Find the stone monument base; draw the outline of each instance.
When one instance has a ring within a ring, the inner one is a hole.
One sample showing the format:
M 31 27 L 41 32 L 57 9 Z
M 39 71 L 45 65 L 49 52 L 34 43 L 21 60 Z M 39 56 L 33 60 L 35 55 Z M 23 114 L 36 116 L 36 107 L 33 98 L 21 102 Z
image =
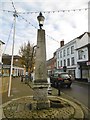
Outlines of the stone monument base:
M 38 102 L 34 100 L 31 104 L 31 110 L 39 110 L 46 109 L 50 108 L 50 101 L 49 100 L 47 101 L 40 101 Z
M 46 109 L 50 108 L 50 101 L 48 99 L 48 92 L 47 87 L 48 89 L 48 85 L 46 82 L 45 84 L 43 83 L 44 84 L 36 83 L 33 85 L 33 100 L 32 107 L 33 111 L 35 109 Z

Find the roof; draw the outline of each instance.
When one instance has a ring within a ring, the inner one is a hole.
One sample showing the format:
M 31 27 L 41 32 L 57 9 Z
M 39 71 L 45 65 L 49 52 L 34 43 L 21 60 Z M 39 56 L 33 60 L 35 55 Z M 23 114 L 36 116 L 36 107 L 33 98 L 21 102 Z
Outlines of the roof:
M 90 36 L 90 32 L 84 32 L 83 34 L 75 38 L 67 43 L 63 46 L 58 48 L 57 50 L 61 49 L 62 48 L 66 45 L 70 43 L 71 42 L 75 41 L 76 39 L 80 39 L 86 34 L 88 34 L 89 38 Z
M 51 57 L 48 61 L 47 59 L 47 64 L 50 64 L 54 58 L 53 56 L 52 59 Z
M 1 43 L 4 44 L 6 44 L 4 42 L 0 40 Z
M 77 39 L 77 38 L 80 39 L 87 33 L 90 38 L 90 32 L 84 32 L 83 34 L 76 38 L 75 39 Z

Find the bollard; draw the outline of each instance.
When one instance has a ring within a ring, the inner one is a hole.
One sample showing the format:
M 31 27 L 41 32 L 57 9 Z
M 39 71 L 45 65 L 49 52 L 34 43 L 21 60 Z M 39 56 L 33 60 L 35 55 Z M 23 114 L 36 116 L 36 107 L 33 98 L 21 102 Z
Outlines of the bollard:
M 25 84 L 27 84 L 27 76 L 25 76 Z
M 23 82 L 23 76 L 21 76 L 21 82 Z
M 59 81 L 58 86 L 58 96 L 62 95 L 61 94 L 61 83 Z

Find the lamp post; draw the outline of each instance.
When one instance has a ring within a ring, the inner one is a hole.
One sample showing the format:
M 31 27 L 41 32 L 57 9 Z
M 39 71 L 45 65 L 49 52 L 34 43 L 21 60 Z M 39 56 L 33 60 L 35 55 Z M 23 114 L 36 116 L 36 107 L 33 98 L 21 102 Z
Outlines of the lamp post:
M 39 24 L 41 30 L 42 28 L 42 27 L 44 23 L 45 17 L 41 15 L 43 14 L 40 12 L 39 16 L 37 17 Z
M 35 79 L 33 85 L 33 99 L 35 102 L 34 110 L 35 109 L 37 109 L 35 108 L 40 109 L 47 108 L 49 107 L 49 103 L 47 95 L 48 94 L 47 89 L 48 88 L 47 75 L 46 59 L 46 47 L 45 34 L 45 30 L 42 29 L 43 24 L 44 22 L 44 18 L 45 20 L 44 15 L 43 17 L 41 11 L 39 15 L 37 18 L 39 23 L 40 29 L 38 29 L 37 34 L 37 43 L 36 54 L 35 69 Z

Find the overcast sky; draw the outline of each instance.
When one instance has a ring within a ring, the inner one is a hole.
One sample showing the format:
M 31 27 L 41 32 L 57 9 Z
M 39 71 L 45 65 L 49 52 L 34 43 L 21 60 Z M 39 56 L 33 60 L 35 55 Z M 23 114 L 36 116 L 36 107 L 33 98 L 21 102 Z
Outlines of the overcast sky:
M 15 41 L 14 54 L 17 55 L 20 48 L 20 46 L 29 41 L 30 41 L 31 44 L 36 45 L 37 43 L 37 29 L 39 28 L 38 25 L 37 17 L 39 14 L 39 12 L 43 12 L 42 13 L 45 18 L 43 29 L 45 29 L 46 35 L 46 45 L 47 59 L 49 59 L 53 57 L 53 53 L 60 47 L 60 42 L 63 38 L 65 42 L 65 44 L 70 41 L 82 34 L 88 31 L 88 10 L 83 9 L 86 8 L 88 8 L 88 4 L 89 0 L 22 0 L 22 2 L 17 2 L 21 0 L 13 0 L 14 5 L 17 12 L 21 12 L 17 18 L 16 19 L 16 26 Z M 11 12 L 6 12 L 8 11 L 7 10 L 12 11 L 14 11 L 14 9 L 12 5 L 12 0 L 1 0 L 0 5 L 0 34 L 0 38 L 4 43 L 5 41 L 4 49 L 5 49 L 4 53 L 9 54 L 13 53 L 12 52 L 13 31 L 13 29 L 11 33 L 10 37 L 9 39 L 9 35 L 13 21 L 13 13 Z M 60 11 L 62 10 L 73 10 L 71 11 Z M 23 19 L 21 18 L 25 18 L 27 21 L 27 22 Z M 80 11 L 75 9 L 81 9 Z M 29 12 L 29 14 L 26 13 Z M 6 11 L 2 11 L 5 10 L 6 10 Z M 5 48 L 6 46 L 6 50 Z

